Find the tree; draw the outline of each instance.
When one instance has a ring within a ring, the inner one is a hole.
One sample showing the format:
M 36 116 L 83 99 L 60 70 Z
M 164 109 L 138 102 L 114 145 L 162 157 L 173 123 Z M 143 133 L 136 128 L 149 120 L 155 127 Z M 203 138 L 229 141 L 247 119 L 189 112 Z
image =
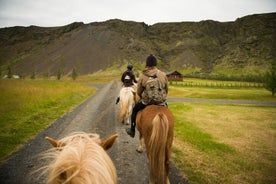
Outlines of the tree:
M 61 78 L 61 71 L 62 70 L 58 69 L 57 78 L 59 81 Z
M 35 79 L 36 78 L 36 74 L 35 70 L 33 70 L 31 76 L 30 77 L 31 79 Z
M 76 70 L 75 67 L 74 67 L 72 71 L 72 79 L 75 80 L 76 79 L 78 75 Z
M 266 73 L 264 83 L 265 81 L 265 88 L 271 92 L 272 94 L 272 96 L 274 96 L 276 91 L 276 61 L 274 61 L 271 63 L 271 67 L 270 70 Z
M 11 67 L 9 65 L 8 68 L 7 78 L 12 78 L 12 74 Z

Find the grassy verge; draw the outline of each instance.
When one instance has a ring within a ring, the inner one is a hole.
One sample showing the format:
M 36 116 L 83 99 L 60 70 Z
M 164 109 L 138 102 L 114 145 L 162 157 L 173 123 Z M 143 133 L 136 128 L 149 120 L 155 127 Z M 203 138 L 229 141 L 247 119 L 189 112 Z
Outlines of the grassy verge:
M 276 139 L 276 123 L 275 119 L 276 107 L 261 107 L 226 105 L 178 103 L 173 103 L 168 105 L 173 112 L 175 120 L 175 138 L 173 150 L 173 158 L 191 184 L 198 183 L 222 183 L 233 184 L 237 183 L 241 184 L 258 183 L 274 183 L 276 180 L 276 154 L 275 156 L 276 149 L 275 145 Z
M 8 79 L 6 80 L 0 80 L 0 100 L 1 104 L 0 109 L 0 161 L 5 158 L 19 146 L 24 143 L 40 131 L 46 127 L 63 114 L 71 110 L 74 106 L 78 104 L 96 91 L 96 88 L 82 85 L 75 82 L 51 80 L 18 80 Z

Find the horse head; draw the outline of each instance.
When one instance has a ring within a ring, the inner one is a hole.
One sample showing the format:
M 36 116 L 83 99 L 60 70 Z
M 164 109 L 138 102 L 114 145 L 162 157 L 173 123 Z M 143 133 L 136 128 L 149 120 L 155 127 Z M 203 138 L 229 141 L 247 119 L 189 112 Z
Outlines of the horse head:
M 46 168 L 49 173 L 47 181 L 48 184 L 57 183 L 69 183 L 73 184 L 86 183 L 96 183 L 103 184 L 107 183 L 116 184 L 117 182 L 117 177 L 116 170 L 111 159 L 105 151 L 111 148 L 119 134 L 114 134 L 103 140 L 100 139 L 98 134 L 90 134 L 78 132 L 59 140 L 49 137 L 44 138 L 53 145 L 56 149 L 50 149 L 45 155 L 52 159 L 52 161 Z

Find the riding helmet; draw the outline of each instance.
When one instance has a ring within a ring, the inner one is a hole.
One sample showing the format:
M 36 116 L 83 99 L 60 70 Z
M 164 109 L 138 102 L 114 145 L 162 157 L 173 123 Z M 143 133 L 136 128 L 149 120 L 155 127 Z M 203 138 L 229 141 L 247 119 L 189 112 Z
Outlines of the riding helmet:
M 127 69 L 132 70 L 133 66 L 132 64 L 128 64 Z

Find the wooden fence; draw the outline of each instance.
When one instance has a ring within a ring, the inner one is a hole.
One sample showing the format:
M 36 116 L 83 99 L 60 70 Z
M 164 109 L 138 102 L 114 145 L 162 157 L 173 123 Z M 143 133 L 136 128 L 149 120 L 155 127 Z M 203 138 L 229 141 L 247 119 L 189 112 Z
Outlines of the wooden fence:
M 181 81 L 169 81 L 169 85 L 177 86 L 190 87 L 201 87 L 218 88 L 263 88 L 264 86 L 264 84 L 263 83 L 245 82 L 228 82 L 224 81 L 214 82 L 199 82 Z

